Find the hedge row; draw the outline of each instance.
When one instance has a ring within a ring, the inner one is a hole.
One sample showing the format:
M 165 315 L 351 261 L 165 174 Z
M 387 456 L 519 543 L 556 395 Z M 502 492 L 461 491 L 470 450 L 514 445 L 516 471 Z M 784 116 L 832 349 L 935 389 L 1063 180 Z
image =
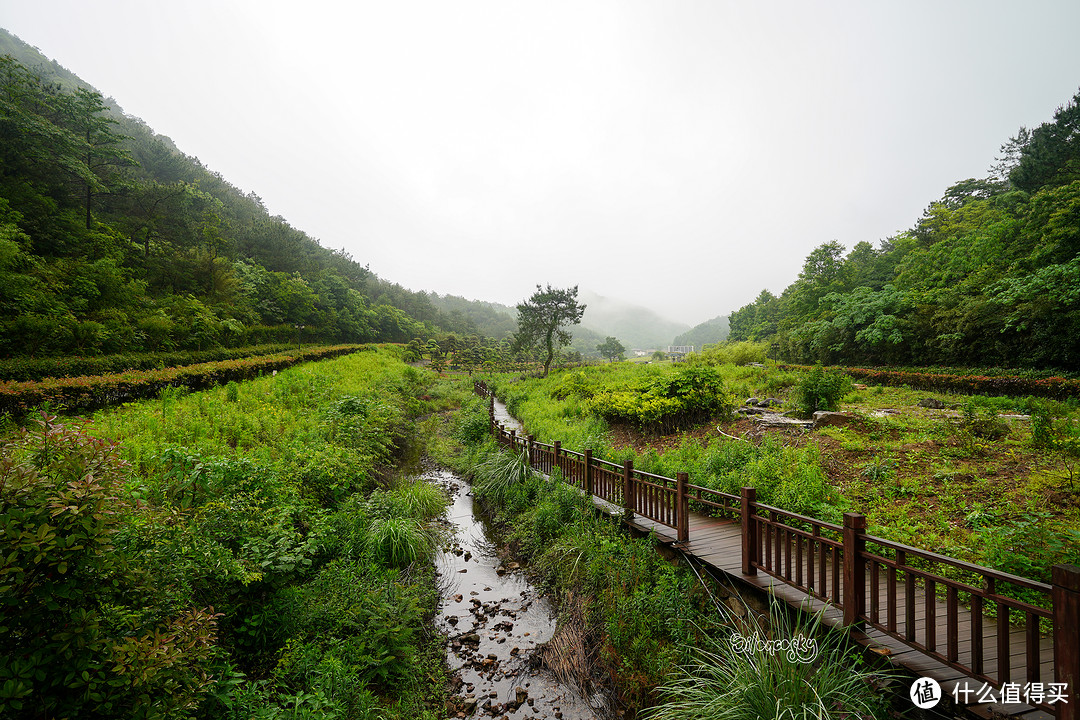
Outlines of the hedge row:
M 830 369 L 843 372 L 855 379 L 874 384 L 893 386 L 906 386 L 916 389 L 945 393 L 1019 397 L 1032 396 L 1063 400 L 1073 397 L 1080 397 L 1080 380 L 1055 376 L 1043 377 L 964 375 L 870 368 L 836 367 Z M 783 369 L 809 370 L 809 366 L 793 365 L 780 365 Z
M 132 370 L 149 370 L 275 354 L 287 351 L 296 345 L 278 343 L 236 348 L 218 348 L 201 351 L 184 351 L 129 353 L 95 356 L 70 356 L 31 358 L 21 357 L 0 359 L 0 381 L 30 381 L 51 378 L 104 375 Z
M 40 381 L 0 382 L 0 413 L 19 419 L 32 409 L 48 404 L 55 411 L 77 413 L 156 396 L 164 389 L 170 387 L 185 387 L 191 390 L 201 390 L 231 381 L 242 381 L 308 361 L 328 359 L 372 347 L 359 345 L 342 345 L 289 351 L 275 354 L 161 369 L 124 372 L 104 375 L 62 378 L 47 378 Z

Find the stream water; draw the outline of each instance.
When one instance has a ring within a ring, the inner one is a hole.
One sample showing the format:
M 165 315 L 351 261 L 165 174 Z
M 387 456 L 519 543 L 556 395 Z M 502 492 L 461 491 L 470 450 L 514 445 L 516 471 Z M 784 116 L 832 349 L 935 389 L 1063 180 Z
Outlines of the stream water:
M 513 720 L 548 718 L 571 720 L 598 718 L 603 697 L 583 698 L 574 687 L 562 685 L 534 659 L 534 650 L 553 636 L 556 626 L 556 612 L 552 604 L 531 585 L 517 564 L 501 559 L 485 519 L 474 506 L 468 483 L 447 469 L 429 471 L 426 476 L 446 489 L 453 502 L 447 514 L 455 534 L 450 544 L 439 554 L 437 568 L 441 575 L 443 599 L 435 622 L 451 638 L 446 652 L 450 668 L 460 680 L 455 717 L 502 718 Z

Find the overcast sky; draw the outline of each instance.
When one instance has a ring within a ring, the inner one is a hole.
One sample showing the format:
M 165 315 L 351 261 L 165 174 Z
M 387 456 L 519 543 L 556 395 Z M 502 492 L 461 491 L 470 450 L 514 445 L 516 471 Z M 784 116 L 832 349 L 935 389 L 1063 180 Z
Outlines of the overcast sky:
M 927 0 L 829 2 L 787 1 L 405 1 L 337 2 L 97 0 L 0 0 L 0 25 L 55 59 L 245 192 L 255 191 L 271 211 L 330 247 L 343 248 L 382 277 L 407 287 L 513 304 L 526 298 L 538 283 L 579 287 L 650 306 L 665 317 L 691 324 L 738 309 L 766 288 L 777 294 L 795 279 L 808 252 L 827 241 L 875 243 L 912 226 L 925 207 L 958 179 L 985 176 L 1002 144 L 1019 130 L 1043 123 L 1080 88 L 1080 3 L 1075 0 L 1011 2 Z

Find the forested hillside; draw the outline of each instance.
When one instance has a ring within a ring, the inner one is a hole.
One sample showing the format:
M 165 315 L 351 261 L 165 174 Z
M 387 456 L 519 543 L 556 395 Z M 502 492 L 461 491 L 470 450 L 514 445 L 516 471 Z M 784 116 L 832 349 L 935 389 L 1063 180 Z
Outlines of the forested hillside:
M 875 246 L 863 240 L 848 252 L 839 242 L 825 243 L 810 253 L 798 278 L 777 297 L 767 291 L 730 316 L 731 340 L 765 340 L 777 343 L 782 357 L 803 362 L 1024 367 L 1073 371 L 1080 369 L 1080 92 L 1048 122 L 1031 131 L 1024 128 L 1003 147 L 1003 156 L 988 178 L 959 181 L 930 206 L 912 228 Z
M 706 345 L 723 342 L 729 336 L 728 316 L 719 316 L 706 321 L 675 337 L 672 341 L 671 345 L 692 345 L 699 349 Z
M 105 98 L 67 71 L 4 31 L 0 31 L 0 356 L 195 349 L 297 340 L 333 342 L 404 341 L 442 331 L 469 334 L 478 332 L 468 313 L 439 310 L 428 296 L 385 281 L 343 251 L 329 250 L 281 217 L 272 217 L 254 192 L 245 193 Z

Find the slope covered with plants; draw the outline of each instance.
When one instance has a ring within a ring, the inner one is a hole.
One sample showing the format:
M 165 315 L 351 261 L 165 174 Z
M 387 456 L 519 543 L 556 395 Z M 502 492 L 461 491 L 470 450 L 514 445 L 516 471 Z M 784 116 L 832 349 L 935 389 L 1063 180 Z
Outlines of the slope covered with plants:
M 730 316 L 731 340 L 766 340 L 776 344 L 781 357 L 794 361 L 852 364 L 951 365 L 1076 370 L 1080 364 L 1080 92 L 1049 121 L 1030 131 L 1024 128 L 1003 147 L 1003 157 L 988 178 L 959 181 L 930 206 L 912 228 L 878 244 L 859 242 L 848 253 L 838 241 L 823 244 L 810 253 L 798 278 L 778 296 L 766 291 Z
M 157 718 L 435 718 L 443 690 L 443 647 L 429 624 L 437 599 L 432 559 L 437 533 L 430 520 L 442 514 L 446 496 L 434 485 L 398 475 L 391 467 L 416 456 L 423 441 L 416 417 L 440 407 L 428 395 L 432 374 L 403 364 L 394 349 L 374 349 L 200 392 L 170 389 L 153 399 L 98 413 L 93 422 L 44 416 L 26 432 L 4 437 L 0 451 L 0 717 Z
M 271 216 L 255 192 L 244 193 L 78 79 L 4 31 L 0 31 L 0 356 L 115 353 L 136 351 L 197 350 L 272 342 L 322 341 L 329 342 L 405 341 L 443 331 L 476 333 L 476 324 L 465 313 L 440 310 L 428 297 L 383 280 L 345 252 L 326 248 L 279 216 Z

